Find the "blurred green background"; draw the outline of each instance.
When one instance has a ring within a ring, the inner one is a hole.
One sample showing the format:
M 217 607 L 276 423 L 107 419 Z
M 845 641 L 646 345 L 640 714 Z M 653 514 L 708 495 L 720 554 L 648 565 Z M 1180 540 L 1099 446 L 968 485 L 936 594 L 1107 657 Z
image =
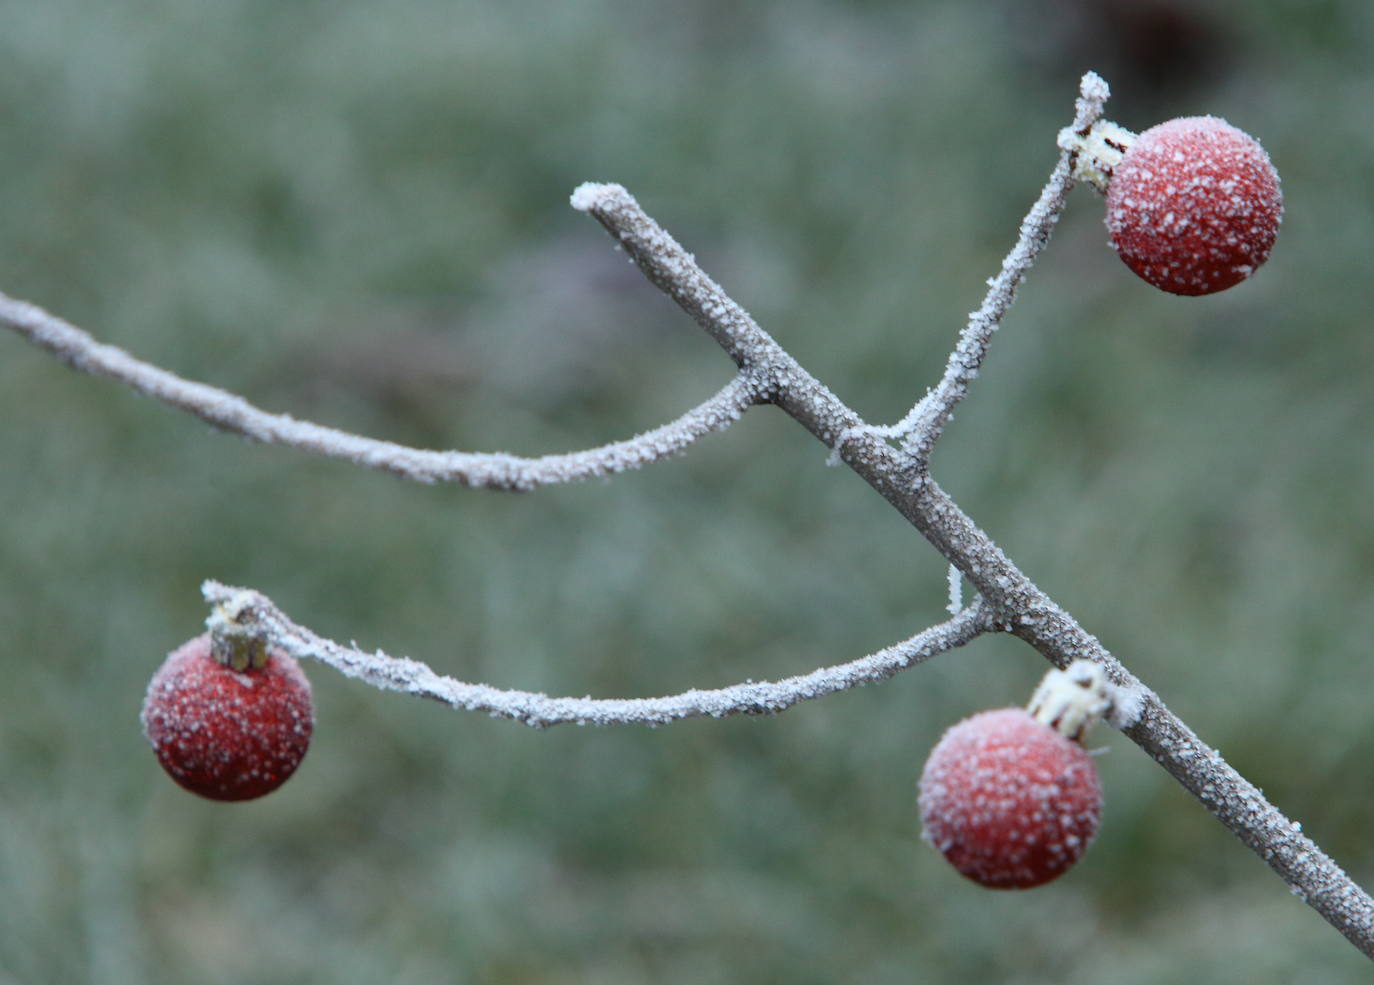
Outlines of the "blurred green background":
M 622 181 L 800 361 L 874 422 L 895 420 L 932 380 L 1053 164 L 1081 73 L 1096 68 L 1114 87 L 1110 116 L 1137 131 L 1169 116 L 1216 113 L 1260 137 L 1282 172 L 1288 212 L 1272 261 L 1253 282 L 1211 299 L 1169 298 L 1130 276 L 1106 245 L 1098 197 L 1080 188 L 935 461 L 938 478 L 1021 565 L 1365 885 L 1374 884 L 1370 637 L 1374 637 L 1374 280 L 1367 269 L 1374 212 L 1374 7 L 1365 0 L 871 2 L 268 2 L 264 0 L 0 0 L 0 285 L 147 359 L 301 417 L 421 446 L 541 453 L 599 444 L 659 424 L 717 389 L 733 368 L 701 331 L 640 279 L 595 223 L 566 206 L 582 180 Z M 182 793 L 158 769 L 136 722 L 145 683 L 166 652 L 200 630 L 202 578 L 256 586 L 317 632 L 417 657 L 458 678 L 564 694 L 646 695 L 805 672 L 900 640 L 943 614 L 945 565 L 892 510 L 779 412 L 762 408 L 673 462 L 614 480 L 518 496 L 424 487 L 226 436 L 109 383 L 78 376 L 6 332 L 0 351 L 0 983 L 977 983 L 1349 983 L 1367 976 L 1366 961 L 1128 741 L 1100 729 L 1108 812 L 1097 846 L 1068 878 L 1031 894 L 991 894 L 961 880 L 919 840 L 913 782 L 937 734 L 972 710 L 1024 701 L 1045 665 L 1015 640 L 984 640 L 882 685 L 804 705 L 776 718 L 544 733 L 371 690 L 314 666 L 319 725 L 311 755 L 285 790 L 251 805 L 219 806 Z

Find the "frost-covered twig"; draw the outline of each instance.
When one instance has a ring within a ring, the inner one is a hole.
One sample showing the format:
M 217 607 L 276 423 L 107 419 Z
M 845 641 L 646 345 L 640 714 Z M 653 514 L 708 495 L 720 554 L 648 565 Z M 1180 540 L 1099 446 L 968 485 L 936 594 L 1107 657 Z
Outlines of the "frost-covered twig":
M 572 723 L 583 725 L 658 725 L 689 718 L 773 714 L 804 701 L 882 680 L 943 652 L 963 645 L 990 629 L 986 611 L 977 599 L 949 621 L 928 628 L 904 641 L 861 658 L 778 681 L 748 681 L 719 689 L 691 690 L 667 697 L 620 699 L 563 697 L 463 682 L 437 673 L 419 661 L 366 652 L 325 639 L 291 621 L 269 598 L 257 592 L 208 581 L 201 588 L 207 603 L 227 608 L 230 620 L 251 633 L 260 632 L 294 658 L 318 660 L 349 676 L 379 688 L 431 699 L 460 710 L 479 711 L 539 728 Z
M 424 450 L 357 435 L 259 409 L 241 397 L 208 385 L 188 380 L 136 358 L 120 348 L 96 341 L 91 335 L 36 306 L 0 294 L 0 321 L 78 370 L 119 381 L 144 394 L 191 413 L 214 426 L 263 443 L 277 444 L 342 460 L 420 482 L 452 482 L 469 487 L 519 491 L 583 480 L 637 468 L 670 457 L 707 433 L 724 430 L 760 398 L 752 381 L 739 374 L 709 399 L 670 423 L 629 439 L 586 450 L 529 458 L 503 453 Z
M 972 312 L 948 360 L 942 379 L 896 424 L 876 429 L 882 436 L 900 438 L 919 461 L 926 462 L 956 407 L 981 369 L 992 338 L 1015 299 L 1016 290 L 1047 243 L 1066 203 L 1066 197 L 1074 182 L 1072 149 L 1063 150 L 1058 162 L 1040 196 L 1020 224 L 1018 241 L 1002 262 L 999 273 L 988 281 L 989 289 L 980 308 Z M 1096 73 L 1088 72 L 1082 79 L 1072 131 L 1085 133 L 1101 118 L 1109 93 L 1108 85 Z
M 643 272 L 652 282 L 671 297 L 709 333 L 743 371 L 748 372 L 779 351 L 776 343 L 764 333 L 743 308 L 697 266 L 693 256 L 685 251 L 670 234 L 645 214 L 633 197 L 620 185 L 588 182 L 578 187 L 569 199 L 572 207 L 595 217 L 624 244 Z

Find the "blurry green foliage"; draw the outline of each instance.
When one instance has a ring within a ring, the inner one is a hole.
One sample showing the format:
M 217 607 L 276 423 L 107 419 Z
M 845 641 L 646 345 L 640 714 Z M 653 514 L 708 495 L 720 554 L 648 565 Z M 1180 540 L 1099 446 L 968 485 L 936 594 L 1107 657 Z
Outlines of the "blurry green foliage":
M 894 420 L 929 384 L 1050 168 L 1081 72 L 1096 67 L 1115 85 L 1111 116 L 1138 130 L 1166 115 L 1217 112 L 1261 138 L 1282 171 L 1289 212 L 1271 263 L 1252 283 L 1208 300 L 1167 298 L 1130 276 L 1108 250 L 1094 193 L 1080 189 L 936 460 L 937 476 L 1020 564 L 1358 877 L 1373 884 L 1368 641 L 1374 634 L 1374 336 L 1369 331 L 1374 7 L 1361 0 L 1133 4 L 1130 18 L 1085 0 L 967 3 L 554 2 L 0 1 L 0 290 L 33 300 L 141 356 L 299 416 L 425 446 L 541 452 L 598 444 L 657 424 L 714 391 L 731 366 L 565 199 L 581 180 L 620 180 L 807 366 L 872 420 Z M 560 693 L 651 694 L 800 672 L 886 646 L 940 616 L 944 565 L 892 511 L 779 413 L 763 409 L 673 463 L 611 481 L 517 497 L 420 487 L 236 440 L 0 338 L 0 965 L 0 983 L 785 982 L 1351 982 L 1365 962 L 1132 745 L 1102 730 L 1108 813 L 1099 843 L 1070 878 L 1029 895 L 994 895 L 962 882 L 918 840 L 913 779 L 938 732 L 973 709 L 1023 701 L 1043 667 L 1030 649 L 990 639 L 892 681 L 760 721 L 695 722 L 656 731 L 533 731 L 369 691 L 318 669 L 316 747 L 283 793 L 237 808 L 195 801 L 161 776 L 137 729 L 143 687 L 163 654 L 199 630 L 201 578 L 258 586 L 319 632 L 423 658 L 456 677 Z

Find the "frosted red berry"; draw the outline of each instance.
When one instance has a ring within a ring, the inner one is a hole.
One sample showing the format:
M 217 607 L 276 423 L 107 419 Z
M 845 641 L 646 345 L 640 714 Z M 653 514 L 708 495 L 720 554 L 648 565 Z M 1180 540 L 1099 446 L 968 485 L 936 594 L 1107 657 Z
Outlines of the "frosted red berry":
M 1255 139 L 1220 119 L 1206 116 L 1175 119 L 1141 132 L 1113 169 L 1107 189 L 1107 225 L 1113 246 L 1129 268 L 1155 287 L 1178 295 L 1204 295 L 1224 290 L 1249 277 L 1270 255 L 1282 217 L 1283 203 L 1278 174 L 1265 151 Z
M 1082 746 L 1019 708 L 1004 708 L 974 715 L 948 729 L 931 753 L 920 779 L 918 804 L 924 829 L 923 836 L 964 876 L 989 888 L 1025 890 L 1057 878 L 1081 858 L 1097 834 L 1102 810 L 1102 792 L 1095 764 Z
M 275 790 L 293 774 L 305 756 L 313 729 L 313 707 L 309 683 L 296 661 L 281 651 L 267 650 L 264 658 L 238 671 L 214 658 L 209 633 L 190 640 L 168 656 L 149 683 L 141 715 L 144 732 L 164 770 L 183 788 L 213 800 L 238 801 L 256 798 Z

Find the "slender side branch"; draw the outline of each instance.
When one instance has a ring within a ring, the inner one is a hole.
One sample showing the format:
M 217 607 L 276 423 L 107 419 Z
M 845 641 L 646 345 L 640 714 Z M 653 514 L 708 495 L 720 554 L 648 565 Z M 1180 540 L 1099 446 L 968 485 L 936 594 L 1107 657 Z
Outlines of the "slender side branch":
M 342 460 L 424 483 L 453 482 L 467 487 L 519 491 L 573 482 L 638 468 L 668 458 L 706 434 L 725 429 L 762 398 L 755 382 L 739 374 L 715 395 L 672 422 L 623 441 L 581 451 L 528 458 L 502 453 L 477 453 L 415 449 L 264 411 L 232 393 L 184 378 L 136 358 L 118 347 L 97 342 L 90 334 L 35 306 L 0 293 L 0 320 L 39 347 L 49 350 L 71 367 L 93 375 L 108 377 L 172 406 L 187 411 L 214 426 L 263 443 L 281 445 Z
M 273 643 L 297 659 L 311 658 L 376 687 L 429 698 L 459 710 L 480 711 L 538 728 L 570 723 L 582 725 L 658 725 L 688 718 L 775 714 L 798 703 L 887 678 L 943 652 L 963 645 L 992 628 L 985 609 L 978 599 L 948 621 L 929 628 L 900 643 L 855 660 L 774 682 L 746 682 L 714 690 L 693 690 L 666 697 L 635 699 L 604 699 L 561 697 L 463 682 L 439 674 L 420 661 L 390 657 L 378 651 L 371 654 L 324 639 L 291 621 L 269 598 L 257 592 L 208 581 L 201 588 L 208 603 L 230 607 L 233 622 L 266 635 Z
M 1074 184 L 1073 151 L 1064 149 L 1042 193 L 1020 224 L 1018 240 L 1001 264 L 1000 272 L 988 281 L 990 287 L 980 307 L 972 313 L 949 357 L 942 379 L 897 423 L 877 430 L 882 436 L 903 438 L 906 448 L 922 463 L 926 462 L 958 403 L 966 396 L 970 384 L 978 375 L 995 332 L 1014 301 L 1017 289 L 1048 241 L 1066 205 L 1066 196 Z M 1109 92 L 1106 82 L 1092 72 L 1083 77 L 1072 130 L 1085 133 L 1102 115 Z

